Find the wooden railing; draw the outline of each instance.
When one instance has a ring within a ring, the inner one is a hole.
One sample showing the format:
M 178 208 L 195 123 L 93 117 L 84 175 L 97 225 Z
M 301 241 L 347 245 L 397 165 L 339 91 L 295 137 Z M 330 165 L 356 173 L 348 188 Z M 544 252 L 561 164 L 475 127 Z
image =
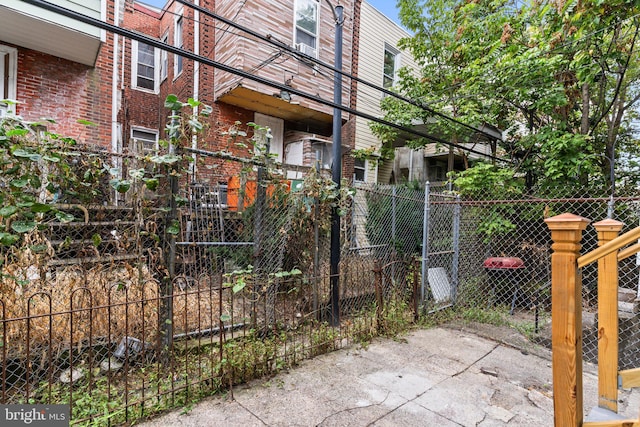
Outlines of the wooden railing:
M 618 385 L 626 388 L 640 386 L 640 368 L 618 372 L 618 262 L 635 254 L 640 251 L 640 243 L 620 250 L 640 238 L 640 227 L 618 236 L 624 224 L 611 218 L 593 224 L 598 234 L 599 247 L 587 254 L 580 256 L 582 233 L 591 221 L 587 219 L 571 214 L 563 214 L 545 220 L 552 234 L 551 278 L 552 282 L 552 353 L 554 404 L 554 422 L 556 427 L 580 426 L 599 427 L 640 427 L 640 419 L 623 419 L 618 416 Z M 605 417 L 605 421 L 583 422 L 582 345 L 582 296 L 580 268 L 590 264 L 598 261 L 598 405 Z

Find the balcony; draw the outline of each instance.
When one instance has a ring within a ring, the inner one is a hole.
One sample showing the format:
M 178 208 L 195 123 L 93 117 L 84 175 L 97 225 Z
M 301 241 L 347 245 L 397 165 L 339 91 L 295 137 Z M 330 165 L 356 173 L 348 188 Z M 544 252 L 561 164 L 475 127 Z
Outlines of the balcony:
M 93 66 L 95 62 L 102 42 L 105 38 L 103 30 L 91 26 L 18 0 L 3 0 L 0 6 L 0 40 L 23 47 L 35 50 L 83 64 Z M 60 6 L 97 19 L 103 19 L 103 3 L 107 0 L 49 0 L 50 2 Z

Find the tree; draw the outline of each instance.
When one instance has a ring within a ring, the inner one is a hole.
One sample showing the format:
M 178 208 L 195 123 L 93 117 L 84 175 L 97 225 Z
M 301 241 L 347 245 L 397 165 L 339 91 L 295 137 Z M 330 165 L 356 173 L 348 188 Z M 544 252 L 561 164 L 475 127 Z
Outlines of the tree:
M 640 97 L 637 41 L 640 25 L 639 8 L 633 0 L 532 0 L 524 3 L 514 0 L 398 0 L 401 21 L 414 35 L 402 41 L 400 46 L 409 50 L 422 68 L 418 77 L 404 71 L 396 88 L 401 93 L 471 124 L 494 124 L 508 132 L 500 148 L 517 164 L 516 172 L 526 176 L 528 186 L 564 186 L 577 180 L 583 184 L 596 183 L 605 188 L 611 185 L 611 163 L 620 157 L 621 149 L 632 147 L 634 139 L 629 130 Z M 417 118 L 431 125 L 431 131 L 449 136 L 454 141 L 472 137 L 468 131 L 442 120 L 434 120 L 430 114 L 417 108 L 408 109 L 401 101 L 387 97 L 381 103 L 387 119 L 407 125 Z M 395 137 L 394 133 L 380 126 L 373 126 L 375 132 L 387 143 Z M 424 145 L 428 141 L 416 140 L 414 146 Z M 617 143 L 622 134 L 626 143 Z

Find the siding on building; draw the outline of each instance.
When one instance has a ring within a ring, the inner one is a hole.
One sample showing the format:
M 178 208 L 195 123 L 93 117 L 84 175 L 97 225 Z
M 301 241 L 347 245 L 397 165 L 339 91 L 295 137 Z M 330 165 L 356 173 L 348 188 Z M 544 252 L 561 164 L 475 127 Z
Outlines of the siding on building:
M 410 34 L 367 2 L 363 0 L 361 12 L 359 54 L 359 78 L 378 86 L 383 87 L 383 67 L 385 44 L 399 50 L 397 46 L 399 40 Z M 362 112 L 377 117 L 383 117 L 379 104 L 383 96 L 381 92 L 371 87 L 359 84 L 357 94 L 357 109 Z M 355 149 L 367 149 L 371 147 L 380 148 L 380 142 L 373 134 L 370 129 L 368 120 L 358 117 L 356 123 Z M 418 68 L 411 55 L 407 52 L 400 51 L 400 67 Z M 382 182 L 387 182 L 391 172 L 391 161 L 380 167 L 378 179 Z M 375 174 L 369 173 L 370 181 L 375 180 Z
M 282 84 L 287 84 L 296 89 L 314 94 L 326 100 L 333 100 L 333 72 L 303 60 L 274 46 L 242 34 L 237 30 L 220 25 L 216 32 L 216 38 L 219 42 L 216 48 L 216 60 L 222 63 Z M 216 13 L 258 33 L 293 47 L 294 43 L 294 0 L 260 0 L 248 2 L 224 1 L 217 6 Z M 326 2 L 320 0 L 318 47 L 318 60 L 332 65 L 334 61 L 334 30 L 335 24 L 333 14 Z M 216 70 L 216 99 L 238 85 L 271 95 L 278 91 L 273 88 L 222 71 Z M 352 41 L 354 17 L 353 16 L 353 1 L 343 1 L 345 20 L 343 31 L 343 71 L 351 74 Z M 332 108 L 295 95 L 293 100 L 301 106 L 331 114 Z M 344 79 L 343 92 L 343 102 L 349 102 L 349 88 L 348 79 Z M 348 119 L 348 115 L 343 112 L 343 119 Z

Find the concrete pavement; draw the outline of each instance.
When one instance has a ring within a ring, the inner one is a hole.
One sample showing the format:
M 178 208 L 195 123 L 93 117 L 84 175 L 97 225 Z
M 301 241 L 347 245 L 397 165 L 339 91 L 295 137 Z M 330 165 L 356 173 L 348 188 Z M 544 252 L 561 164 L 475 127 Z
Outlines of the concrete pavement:
M 397 339 L 376 339 L 366 349 L 352 347 L 307 360 L 295 368 L 272 378 L 234 388 L 232 395 L 213 397 L 195 405 L 189 412 L 175 411 L 140 424 L 145 427 L 258 426 L 476 426 L 553 426 L 553 412 L 550 351 L 527 341 L 512 329 L 478 325 L 475 327 L 443 327 L 413 331 Z M 585 412 L 589 411 L 597 402 L 597 380 L 595 368 L 585 363 Z M 626 416 L 637 417 L 640 401 L 639 392 L 621 392 L 620 412 Z

